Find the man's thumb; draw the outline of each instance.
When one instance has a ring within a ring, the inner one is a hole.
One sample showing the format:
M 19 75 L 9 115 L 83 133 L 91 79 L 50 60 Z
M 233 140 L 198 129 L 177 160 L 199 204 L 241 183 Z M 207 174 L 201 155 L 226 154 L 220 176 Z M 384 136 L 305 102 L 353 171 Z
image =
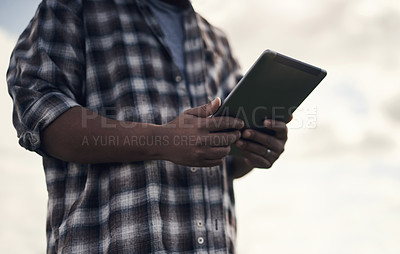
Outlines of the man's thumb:
M 221 100 L 218 96 L 217 98 L 210 102 L 210 103 L 194 108 L 187 110 L 186 113 L 194 116 L 201 117 L 205 118 L 212 115 L 213 114 L 217 111 L 221 104 Z

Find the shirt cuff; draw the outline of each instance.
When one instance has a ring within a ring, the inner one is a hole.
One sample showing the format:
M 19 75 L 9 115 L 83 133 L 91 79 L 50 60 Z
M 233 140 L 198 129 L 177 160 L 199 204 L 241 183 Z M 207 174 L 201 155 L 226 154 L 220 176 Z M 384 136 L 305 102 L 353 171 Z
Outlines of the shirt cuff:
M 37 100 L 24 115 L 21 119 L 14 119 L 14 123 L 15 121 L 19 122 L 21 128 L 17 128 L 18 132 L 19 144 L 27 150 L 34 151 L 43 156 L 47 156 L 45 152 L 41 148 L 41 132 L 56 119 L 62 114 L 71 108 L 76 106 L 80 106 L 77 102 L 61 93 L 50 93 Z

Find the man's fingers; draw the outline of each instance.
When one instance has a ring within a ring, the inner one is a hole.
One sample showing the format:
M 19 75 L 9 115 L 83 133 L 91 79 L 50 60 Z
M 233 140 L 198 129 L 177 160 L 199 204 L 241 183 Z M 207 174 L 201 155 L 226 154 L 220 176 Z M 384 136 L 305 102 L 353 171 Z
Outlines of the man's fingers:
M 224 147 L 210 147 L 209 146 L 207 150 L 198 151 L 197 153 L 198 159 L 196 160 L 200 163 L 198 165 L 204 167 L 220 165 L 223 161 L 225 157 L 229 154 L 231 149 L 229 145 Z
M 190 138 L 191 137 L 187 138 L 188 142 L 193 145 L 199 146 L 216 147 L 227 147 L 233 144 L 240 139 L 241 135 L 240 131 L 229 131 L 231 132 L 226 132 L 212 133 L 207 135 Z
M 243 128 L 245 123 L 241 120 L 237 118 L 229 117 L 212 117 L 205 120 L 202 127 L 207 129 L 212 132 L 216 132 L 219 131 L 236 129 L 239 130 Z
M 262 156 L 256 154 L 243 150 L 242 149 L 242 153 L 244 157 L 248 159 L 248 161 L 250 161 L 254 167 L 261 168 L 271 168 L 272 164 L 273 166 L 274 161 L 272 161 L 272 162 Z
M 281 154 L 284 150 L 284 145 L 280 139 L 278 137 L 265 134 L 261 132 L 249 129 L 248 129 L 243 132 L 243 133 L 242 137 L 251 141 L 257 143 L 261 144 L 264 147 L 268 148 L 272 150 L 278 154 Z M 278 131 L 277 134 L 275 135 L 278 135 Z
M 224 147 L 215 147 L 211 148 L 210 152 L 207 155 L 206 160 L 217 160 L 225 158 L 230 152 L 231 149 L 230 146 L 226 146 Z
M 260 144 L 249 141 L 247 141 L 242 139 L 237 142 L 236 143 L 235 145 L 239 148 L 259 155 L 262 156 L 267 153 L 267 148 L 264 146 Z
M 288 131 L 286 123 L 285 123 L 281 121 L 269 120 L 265 120 L 264 122 L 264 126 L 269 129 L 274 131 L 276 134 L 275 136 L 279 139 L 286 140 L 287 138 Z
M 274 149 L 268 148 L 266 147 L 254 142 L 242 139 L 240 139 L 235 145 L 242 150 L 245 151 L 256 154 L 265 158 L 275 161 L 279 156 L 280 155 L 273 150 Z
M 185 111 L 186 114 L 204 118 L 208 117 L 215 113 L 217 111 L 221 104 L 221 99 L 218 97 L 209 103 L 198 107 L 189 109 Z
M 240 131 L 229 131 L 231 132 L 226 132 L 214 133 L 207 136 L 206 142 L 205 146 L 206 145 L 214 147 L 218 147 L 229 146 L 233 144 L 240 139 L 241 135 Z

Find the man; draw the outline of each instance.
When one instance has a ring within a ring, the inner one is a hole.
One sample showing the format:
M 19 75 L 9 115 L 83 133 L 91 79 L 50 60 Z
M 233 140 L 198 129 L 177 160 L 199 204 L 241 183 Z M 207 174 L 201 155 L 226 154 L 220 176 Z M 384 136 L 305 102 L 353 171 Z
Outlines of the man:
M 277 135 L 271 136 L 252 130 L 242 130 L 243 124 L 241 120 L 228 117 L 210 118 L 220 105 L 220 97 L 224 99 L 240 77 L 238 65 L 232 55 L 224 34 L 195 13 L 189 1 L 153 0 L 44 0 L 26 30 L 22 34 L 12 55 L 7 78 L 10 93 L 14 101 L 13 119 L 21 145 L 42 155 L 49 197 L 47 224 L 47 253 L 234 253 L 236 228 L 234 206 L 233 179 L 245 175 L 255 167 L 269 168 L 283 151 L 287 136 L 286 123 L 265 121 L 265 126 L 275 131 Z M 228 156 L 232 143 L 240 148 L 244 157 Z

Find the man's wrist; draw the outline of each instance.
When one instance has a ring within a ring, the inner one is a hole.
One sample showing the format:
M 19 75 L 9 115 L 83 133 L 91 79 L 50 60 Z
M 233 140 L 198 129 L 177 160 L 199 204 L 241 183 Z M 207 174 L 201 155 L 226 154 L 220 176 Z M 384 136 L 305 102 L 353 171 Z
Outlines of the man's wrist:
M 138 127 L 132 130 L 132 135 L 125 138 L 123 145 L 129 146 L 132 153 L 136 153 L 140 150 L 144 159 L 145 160 L 165 160 L 167 156 L 166 152 L 168 148 L 170 142 L 169 138 L 162 125 L 148 124 L 144 123 L 140 123 Z

